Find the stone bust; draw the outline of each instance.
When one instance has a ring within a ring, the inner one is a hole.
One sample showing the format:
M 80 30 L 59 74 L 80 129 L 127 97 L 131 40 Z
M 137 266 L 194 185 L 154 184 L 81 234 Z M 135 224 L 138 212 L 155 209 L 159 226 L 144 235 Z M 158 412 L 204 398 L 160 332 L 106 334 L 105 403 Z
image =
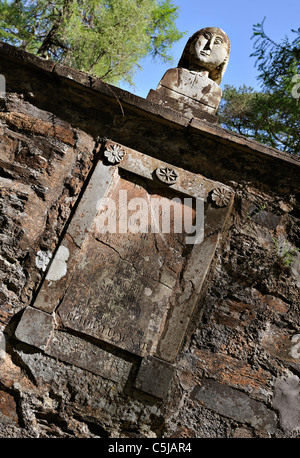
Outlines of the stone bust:
M 156 91 L 150 90 L 147 98 L 160 105 L 180 112 L 183 116 L 191 118 L 195 117 L 213 122 L 217 120 L 216 114 L 222 95 L 222 91 L 219 86 L 228 64 L 230 49 L 230 42 L 228 37 L 222 29 L 214 27 L 208 27 L 200 30 L 193 34 L 189 39 L 185 47 L 177 67 L 169 70 L 165 74 L 157 87 Z

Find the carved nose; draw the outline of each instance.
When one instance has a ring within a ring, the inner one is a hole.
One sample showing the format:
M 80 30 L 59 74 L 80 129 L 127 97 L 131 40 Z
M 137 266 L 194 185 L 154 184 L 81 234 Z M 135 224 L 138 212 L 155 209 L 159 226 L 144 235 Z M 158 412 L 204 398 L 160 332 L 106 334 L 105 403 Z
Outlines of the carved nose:
M 209 50 L 211 51 L 213 46 L 213 42 L 212 38 L 210 39 L 208 39 L 204 47 L 205 50 Z
M 209 41 L 208 39 L 207 46 L 210 51 L 211 49 L 212 51 L 213 45 L 213 40 L 212 37 Z

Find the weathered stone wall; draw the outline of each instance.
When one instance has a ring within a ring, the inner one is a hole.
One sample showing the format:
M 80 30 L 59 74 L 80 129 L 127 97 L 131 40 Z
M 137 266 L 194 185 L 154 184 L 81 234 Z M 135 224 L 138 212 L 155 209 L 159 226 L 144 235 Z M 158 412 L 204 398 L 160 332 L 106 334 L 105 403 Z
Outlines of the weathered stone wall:
M 299 163 L 276 151 L 227 132 L 216 126 L 186 118 L 85 76 L 3 45 L 1 49 L 1 71 L 7 78 L 7 97 L 1 100 L 0 127 L 1 238 L 0 343 L 0 437 L 222 437 L 298 437 L 300 428 L 300 328 L 299 315 L 300 257 L 297 250 L 300 246 Z M 24 308 L 31 304 L 38 291 L 47 265 L 56 248 L 96 162 L 103 136 L 131 148 L 231 186 L 236 195 L 227 230 L 218 248 L 177 362 L 177 368 L 166 399 L 160 400 L 135 390 L 130 382 L 137 370 L 134 365 L 127 383 L 112 381 L 71 364 L 67 364 L 17 340 L 14 333 Z

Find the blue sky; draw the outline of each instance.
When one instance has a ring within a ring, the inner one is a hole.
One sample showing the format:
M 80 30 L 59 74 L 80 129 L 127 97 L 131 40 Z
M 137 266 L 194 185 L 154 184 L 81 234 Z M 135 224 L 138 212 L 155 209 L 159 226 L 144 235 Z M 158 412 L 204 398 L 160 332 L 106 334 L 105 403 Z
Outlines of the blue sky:
M 143 68 L 136 73 L 134 80 L 136 86 L 135 88 L 124 85 L 122 87 L 139 96 L 146 97 L 150 89 L 155 89 L 164 73 L 169 68 L 177 65 L 187 40 L 193 33 L 204 27 L 212 26 L 219 27 L 227 33 L 231 42 L 231 52 L 228 66 L 220 87 L 223 88 L 225 84 L 231 84 L 237 87 L 245 84 L 260 89 L 256 78 L 258 72 L 254 66 L 255 58 L 249 56 L 253 51 L 252 28 L 254 24 L 262 21 L 266 15 L 265 32 L 276 42 L 280 42 L 285 35 L 292 37 L 291 29 L 297 29 L 300 25 L 300 0 L 252 0 L 247 2 L 239 0 L 216 0 L 212 2 L 196 0 L 172 0 L 180 7 L 177 23 L 178 30 L 186 32 L 185 36 L 172 47 L 171 54 L 174 59 L 174 65 L 165 65 L 158 61 L 154 61 L 150 58 L 140 62 Z

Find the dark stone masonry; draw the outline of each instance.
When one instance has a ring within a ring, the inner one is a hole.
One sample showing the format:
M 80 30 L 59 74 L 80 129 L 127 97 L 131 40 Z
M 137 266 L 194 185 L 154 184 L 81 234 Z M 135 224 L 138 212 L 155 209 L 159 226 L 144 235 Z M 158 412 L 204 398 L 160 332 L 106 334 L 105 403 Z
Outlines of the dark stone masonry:
M 285 438 L 300 437 L 300 322 L 299 305 L 300 269 L 300 187 L 298 159 L 223 129 L 216 122 L 189 116 L 157 103 L 156 97 L 144 99 L 81 73 L 0 43 L 0 72 L 6 78 L 6 95 L 0 99 L 0 245 L 0 438 L 76 437 L 81 438 Z M 152 232 L 130 231 L 128 225 L 117 233 L 103 232 L 103 199 L 109 199 L 117 205 L 108 217 L 120 228 L 124 222 L 124 195 L 128 202 L 148 203 L 143 215 L 152 225 Z M 191 218 L 202 216 L 204 227 L 199 229 L 201 238 L 188 243 L 189 229 L 164 233 L 156 230 L 152 218 L 156 201 L 175 204 L 170 220 L 173 228 L 180 223 L 183 212 L 190 212 Z

